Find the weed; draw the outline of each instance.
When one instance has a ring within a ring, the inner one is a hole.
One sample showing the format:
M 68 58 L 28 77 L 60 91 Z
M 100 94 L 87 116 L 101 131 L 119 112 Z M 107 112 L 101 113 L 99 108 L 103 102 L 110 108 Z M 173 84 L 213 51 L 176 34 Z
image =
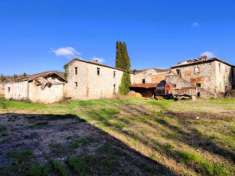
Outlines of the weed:
M 50 145 L 49 143 L 49 147 L 51 151 L 51 152 L 57 156 L 59 156 L 63 155 L 67 152 L 65 146 L 61 145 L 63 144 L 57 143 L 51 143 Z
M 67 176 L 68 174 L 68 172 L 65 166 L 61 161 L 54 160 L 50 162 L 53 170 L 58 176 Z
M 71 166 L 72 170 L 81 176 L 91 175 L 91 167 L 94 166 L 92 165 L 97 163 L 93 163 L 94 159 L 94 157 L 89 156 L 85 156 L 79 157 L 73 156 L 69 158 L 67 162 L 70 168 Z
M 231 174 L 228 168 L 227 168 L 222 164 L 220 164 L 208 161 L 199 156 L 198 155 L 187 152 L 178 152 L 178 154 L 181 158 L 181 161 L 188 165 L 189 165 L 193 164 L 193 168 L 194 166 L 197 171 L 197 168 L 200 172 L 201 173 L 205 173 L 202 175 L 215 176 L 224 176 L 229 175 Z
M 30 168 L 34 158 L 32 150 L 28 149 L 22 149 L 24 150 L 19 150 L 13 151 L 8 153 L 8 155 L 12 162 L 12 165 L 11 170 L 13 170 L 17 173 L 21 174 L 26 173 L 28 172 Z
M 78 148 L 85 145 L 89 145 L 88 144 L 93 142 L 94 140 L 94 139 L 89 137 L 85 138 L 86 137 L 78 139 L 72 141 L 69 145 L 69 148 L 74 149 Z
M 49 174 L 49 170 L 50 170 L 47 166 L 43 166 L 39 164 L 33 164 L 28 172 L 28 174 L 26 175 L 31 176 L 48 176 Z
M 7 130 L 6 126 L 2 125 L 0 125 L 0 137 L 7 136 L 8 132 L 7 134 Z

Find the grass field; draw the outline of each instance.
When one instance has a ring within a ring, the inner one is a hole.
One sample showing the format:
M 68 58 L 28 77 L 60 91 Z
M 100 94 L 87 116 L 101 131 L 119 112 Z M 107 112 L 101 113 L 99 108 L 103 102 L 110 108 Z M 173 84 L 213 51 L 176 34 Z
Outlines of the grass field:
M 5 156 L 21 159 L 15 167 L 27 168 L 21 172 L 23 173 L 27 171 L 28 175 L 47 175 L 54 172 L 58 175 L 76 175 L 76 173 L 82 175 L 180 175 L 199 175 L 220 176 L 235 175 L 235 99 L 218 99 L 190 101 L 180 101 L 162 100 L 158 101 L 149 99 L 135 98 L 122 98 L 120 99 L 112 99 L 80 101 L 71 101 L 50 105 L 34 104 L 27 102 L 23 102 L 0 100 L 0 112 L 6 116 L 11 113 L 23 115 L 35 114 L 38 116 L 48 115 L 55 116 L 61 115 L 65 118 L 69 114 L 83 120 L 93 128 L 103 132 L 122 145 L 122 144 L 127 148 L 113 152 L 111 148 L 115 148 L 116 143 L 107 139 L 97 142 L 99 135 L 95 140 L 92 134 L 83 136 L 82 131 L 79 139 L 70 140 L 70 144 L 60 148 L 58 144 L 50 144 L 48 148 L 52 151 L 57 150 L 63 157 L 50 157 L 46 160 L 51 164 L 42 165 L 41 163 L 27 167 L 29 158 L 25 160 L 22 154 L 13 154 Z M 8 127 L 0 124 L 0 139 L 7 137 L 6 131 Z M 73 152 L 63 151 L 67 148 L 78 152 L 75 156 Z M 33 156 L 34 151 L 26 151 L 28 156 Z M 132 164 L 136 162 L 131 157 L 138 158 L 138 164 Z M 42 130 L 45 120 L 44 123 L 37 122 Z M 3 170 L 9 171 L 10 166 L 6 166 Z M 0 150 L 2 153 L 1 144 L 5 140 L 0 140 Z M 118 168 L 125 168 L 125 172 L 121 172 Z M 125 155 L 130 156 L 126 153 L 131 153 L 129 160 Z M 85 150 L 86 156 L 80 153 Z M 92 146 L 97 149 L 92 151 Z M 99 148 L 95 147 L 102 143 Z M 155 168 L 154 162 L 158 168 Z M 161 172 L 162 168 L 166 169 Z M 140 161 L 143 160 L 145 164 Z

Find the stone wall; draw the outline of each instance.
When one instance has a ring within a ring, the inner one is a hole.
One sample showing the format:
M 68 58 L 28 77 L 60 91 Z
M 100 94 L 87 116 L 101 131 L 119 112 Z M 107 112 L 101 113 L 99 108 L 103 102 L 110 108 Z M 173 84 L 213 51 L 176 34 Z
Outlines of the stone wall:
M 183 80 L 188 82 L 193 86 L 202 88 L 200 89 L 202 90 L 203 88 L 203 93 L 208 92 L 208 95 L 213 95 L 217 96 L 217 95 L 225 93 L 226 89 L 231 89 L 232 87 L 232 70 L 231 66 L 228 65 L 221 62 L 215 61 L 214 62 L 204 63 L 199 64 L 195 65 L 190 65 L 182 67 L 180 67 L 172 69 L 173 74 L 178 76 Z M 178 82 L 178 88 L 181 82 Z
M 159 72 L 153 69 L 148 69 L 140 72 L 138 72 L 133 75 L 132 82 L 134 84 L 142 84 L 144 79 L 145 83 L 158 83 L 163 80 L 165 80 L 165 77 L 168 72 L 168 71 L 163 72 Z
M 120 85 L 123 72 L 119 70 L 91 63 L 89 63 L 77 60 L 75 60 L 69 64 L 67 68 L 67 82 L 65 90 L 65 96 L 69 98 L 76 99 L 90 99 L 109 98 L 113 97 L 118 93 L 118 89 Z M 77 68 L 77 74 L 75 74 L 75 68 Z M 97 73 L 97 69 L 99 69 L 99 76 Z
M 5 83 L 0 83 L 0 97 L 4 97 Z
M 29 92 L 28 99 L 33 102 L 41 103 L 45 103 L 47 104 L 62 101 L 64 97 L 64 85 L 63 83 L 53 84 L 51 86 L 47 86 L 43 88 L 41 86 L 37 86 L 34 82 L 34 81 L 29 83 Z
M 215 60 L 215 65 L 216 69 L 215 67 L 216 75 L 216 89 L 217 93 L 220 93 L 222 94 L 227 90 L 225 89 L 230 90 L 232 89 L 232 76 L 233 72 L 232 67 L 223 63 L 216 61 Z
M 235 89 L 235 67 L 233 67 L 232 71 L 233 69 L 232 74 L 232 88 Z
M 34 81 L 30 82 L 26 81 L 18 82 L 11 82 L 6 84 L 5 87 L 5 97 L 6 99 L 23 100 L 29 100 L 33 102 L 44 103 L 52 103 L 57 102 L 63 100 L 64 96 L 64 82 L 61 82 L 55 78 L 52 80 L 57 83 L 54 83 L 49 86 L 44 87 L 40 85 L 36 85 Z
M 23 100 L 27 100 L 28 98 L 28 83 L 27 81 L 24 81 L 20 82 L 10 82 L 5 84 L 5 97 L 6 99 Z
M 210 92 L 216 93 L 216 81 L 215 62 L 210 62 L 212 63 L 205 63 L 201 64 L 193 65 L 186 66 L 172 69 L 172 72 L 176 75 L 177 75 L 182 79 L 188 82 L 193 86 L 197 86 L 209 91 Z M 180 83 L 181 82 L 177 83 L 180 84 Z

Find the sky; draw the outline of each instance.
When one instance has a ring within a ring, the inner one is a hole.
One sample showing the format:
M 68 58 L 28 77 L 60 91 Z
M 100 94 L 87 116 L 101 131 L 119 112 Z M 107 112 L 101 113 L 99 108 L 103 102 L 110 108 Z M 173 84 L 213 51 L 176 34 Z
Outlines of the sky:
M 235 65 L 235 0 L 8 0 L 0 2 L 0 73 L 5 75 L 20 74 L 25 72 L 30 74 L 48 70 L 63 70 L 63 66 L 72 58 L 77 57 L 88 60 L 97 59 L 107 65 L 114 66 L 115 60 L 115 44 L 117 40 L 126 42 L 133 69 L 158 67 L 159 68 L 166 68 L 184 60 L 197 57 L 204 54 L 221 58 Z

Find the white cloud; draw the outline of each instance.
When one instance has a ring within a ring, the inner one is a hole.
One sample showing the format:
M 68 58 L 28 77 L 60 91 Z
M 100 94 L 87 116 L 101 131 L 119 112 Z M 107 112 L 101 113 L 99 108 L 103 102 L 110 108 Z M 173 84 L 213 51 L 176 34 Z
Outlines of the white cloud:
M 81 54 L 72 47 L 62 47 L 60 48 L 59 48 L 52 50 L 55 55 L 58 56 L 71 57 L 75 57 L 80 55 Z
M 199 56 L 207 56 L 209 59 L 212 58 L 216 57 L 214 53 L 210 51 L 206 51 L 204 52 Z
M 193 22 L 192 25 L 193 28 L 196 28 L 200 26 L 200 23 L 198 22 Z
M 99 63 L 103 63 L 104 61 L 104 59 L 99 57 L 94 57 L 90 60 L 94 61 L 98 61 Z

